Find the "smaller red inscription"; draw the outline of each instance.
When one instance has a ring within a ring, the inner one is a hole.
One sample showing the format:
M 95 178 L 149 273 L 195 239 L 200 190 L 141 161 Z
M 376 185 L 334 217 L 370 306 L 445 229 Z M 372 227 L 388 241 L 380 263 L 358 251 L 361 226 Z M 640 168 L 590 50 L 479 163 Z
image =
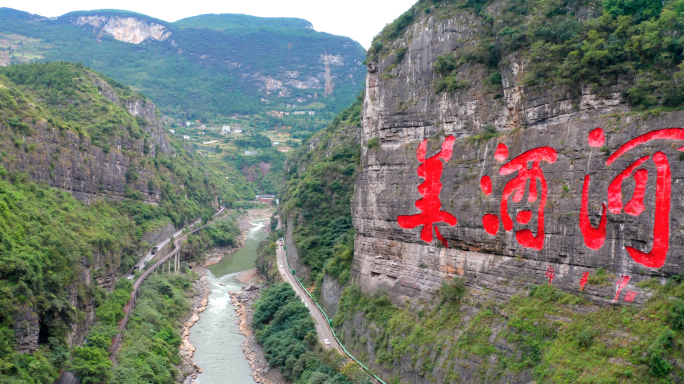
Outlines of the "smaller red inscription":
M 548 265 L 547 269 L 545 274 L 549 280 L 549 284 L 551 285 L 553 280 L 555 276 L 555 269 L 550 265 Z
M 480 186 L 483 192 L 487 196 L 491 195 L 492 191 L 492 187 L 491 178 L 487 175 L 486 175 L 482 177 L 480 182 Z
M 616 283 L 616 295 L 612 303 L 616 303 L 619 297 L 621 290 L 625 287 L 626 287 L 631 277 L 626 275 L 624 275 L 620 277 Z
M 497 146 L 497 148 L 494 155 L 495 159 L 501 162 L 505 160 L 506 160 L 509 154 L 508 148 L 505 144 L 501 143 Z
M 630 303 L 634 302 L 637 293 L 633 291 L 627 291 L 625 296 L 624 299 L 625 302 L 630 302 Z
M 602 147 L 605 143 L 605 136 L 603 130 L 600 128 L 596 128 L 589 133 L 588 138 L 588 144 L 593 147 Z
M 588 277 L 590 273 L 591 272 L 585 272 L 580 280 L 579 285 L 580 283 L 580 291 L 583 291 L 584 287 L 588 281 Z

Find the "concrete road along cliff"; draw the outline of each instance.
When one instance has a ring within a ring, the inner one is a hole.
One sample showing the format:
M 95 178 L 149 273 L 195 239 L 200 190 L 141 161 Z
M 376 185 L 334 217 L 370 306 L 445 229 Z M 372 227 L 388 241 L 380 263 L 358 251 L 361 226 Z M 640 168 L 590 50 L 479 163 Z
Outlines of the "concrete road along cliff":
M 342 349 L 337 342 L 327 321 L 316 305 L 311 299 L 298 282 L 287 267 L 285 250 L 282 243 L 277 241 L 276 257 L 278 265 L 278 269 L 283 280 L 289 283 L 303 302 L 307 304 L 309 310 L 314 320 L 319 340 L 325 349 L 335 348 L 339 353 L 344 354 Z M 330 344 L 326 346 L 325 339 L 329 340 Z

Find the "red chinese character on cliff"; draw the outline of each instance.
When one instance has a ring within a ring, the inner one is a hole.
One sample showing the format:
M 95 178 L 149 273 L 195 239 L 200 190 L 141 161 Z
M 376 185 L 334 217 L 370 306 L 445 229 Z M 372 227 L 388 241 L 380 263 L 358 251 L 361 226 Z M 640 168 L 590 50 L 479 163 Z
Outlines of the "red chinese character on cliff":
M 585 272 L 580 280 L 579 285 L 580 283 L 580 291 L 583 291 L 584 287 L 588 281 L 588 277 L 590 273 L 591 272 Z
M 551 285 L 553 280 L 555 276 L 555 269 L 550 265 L 548 265 L 545 275 L 549 280 L 549 285 Z
M 397 217 L 398 222 L 401 227 L 411 229 L 422 225 L 421 236 L 422 240 L 429 243 L 433 241 L 433 228 L 436 236 L 443 245 L 447 248 L 448 244 L 437 228 L 436 223 L 444 222 L 452 226 L 457 225 L 457 218 L 451 214 L 441 209 L 441 202 L 439 197 L 442 187 L 440 180 L 443 170 L 443 163 L 448 162 L 452 155 L 452 151 L 455 138 L 450 135 L 444 141 L 440 152 L 433 156 L 426 159 L 427 139 L 419 145 L 416 156 L 421 165 L 417 169 L 418 176 L 425 179 L 423 183 L 418 186 L 418 191 L 423 198 L 416 201 L 415 205 L 421 212 L 420 214 L 410 215 L 401 215 Z
M 619 297 L 621 290 L 625 287 L 626 287 L 630 279 L 630 276 L 624 275 L 620 277 L 616 283 L 616 295 L 612 303 L 616 303 Z
M 652 156 L 645 156 L 638 159 L 625 168 L 610 184 L 608 188 L 608 210 L 603 203 L 602 215 L 599 225 L 595 229 L 591 224 L 588 217 L 588 194 L 590 179 L 589 175 L 585 176 L 583 188 L 582 201 L 579 223 L 587 247 L 596 250 L 602 247 L 606 238 L 607 210 L 614 214 L 620 214 L 623 208 L 622 191 L 622 185 L 629 177 L 633 178 L 635 184 L 634 191 L 630 200 L 624 207 L 624 212 L 629 215 L 638 216 L 645 211 L 644 199 L 648 178 L 648 170 L 638 168 L 650 159 L 654 162 L 656 170 L 656 183 L 653 232 L 653 245 L 650 252 L 643 252 L 629 246 L 625 247 L 632 259 L 637 263 L 650 268 L 661 268 L 665 262 L 669 246 L 670 222 L 671 176 L 670 166 L 666 156 L 663 152 L 658 151 Z M 623 145 L 607 159 L 606 165 L 610 166 L 619 158 L 638 146 L 654 140 L 684 140 L 684 129 L 678 128 L 669 128 L 649 132 L 633 139 Z M 588 141 L 590 146 L 599 147 L 606 143 L 602 128 L 596 128 L 589 135 Z
M 638 292 L 631 291 L 627 291 L 623 301 L 633 303 L 636 297 L 637 293 Z
M 544 249 L 544 211 L 547 198 L 547 183 L 540 166 L 540 162 L 554 163 L 557 158 L 557 151 L 550 147 L 540 147 L 525 152 L 502 166 L 499 171 L 499 175 L 507 175 L 518 172 L 516 176 L 505 185 L 503 190 L 500 210 L 501 220 L 505 231 L 513 231 L 513 222 L 508 212 L 508 201 L 511 196 L 514 203 L 521 202 L 526 193 L 526 185 L 529 180 L 528 203 L 534 203 L 539 199 L 537 210 L 537 232 L 535 236 L 530 229 L 523 229 L 516 232 L 516 239 L 522 246 L 538 250 Z M 483 217 L 483 225 L 487 233 L 494 236 L 499 230 L 499 217 L 493 214 L 488 214 Z M 533 214 L 530 210 L 519 211 L 516 217 L 517 222 L 524 225 L 528 224 L 532 218 Z M 499 144 L 494 156 L 500 163 L 508 158 L 508 148 L 503 144 Z M 492 191 L 490 176 L 483 176 L 480 182 L 481 189 L 486 195 L 490 195 Z

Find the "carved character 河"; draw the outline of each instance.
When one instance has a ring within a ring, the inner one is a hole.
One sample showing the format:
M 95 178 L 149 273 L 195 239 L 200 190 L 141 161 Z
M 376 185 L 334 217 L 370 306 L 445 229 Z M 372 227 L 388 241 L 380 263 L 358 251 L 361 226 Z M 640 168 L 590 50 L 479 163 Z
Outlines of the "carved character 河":
M 607 193 L 608 207 L 603 203 L 602 216 L 598 227 L 594 228 L 589 221 L 588 214 L 588 192 L 590 180 L 590 175 L 585 176 L 579 222 L 586 247 L 596 250 L 600 249 L 604 244 L 606 237 L 607 212 L 614 214 L 620 214 L 624 208 L 625 213 L 632 216 L 640 216 L 646 209 L 644 202 L 648 177 L 648 170 L 638 168 L 651 158 L 656 167 L 656 181 L 653 234 L 653 245 L 650 252 L 642 252 L 633 247 L 625 246 L 626 250 L 635 262 L 649 268 L 659 268 L 664 265 L 669 247 L 669 240 L 670 230 L 669 226 L 670 214 L 671 186 L 672 182 L 670 166 L 666 156 L 663 152 L 659 151 L 654 154 L 638 158 L 617 175 L 609 185 Z M 684 140 L 684 129 L 678 128 L 655 130 L 639 136 L 624 144 L 606 160 L 606 165 L 609 166 L 626 153 L 642 144 L 658 139 L 679 140 Z M 622 185 L 630 177 L 634 179 L 635 187 L 630 201 L 623 205 L 622 194 Z M 590 133 L 588 141 L 591 146 L 596 146 L 598 128 Z M 601 129 L 600 136 L 604 137 Z

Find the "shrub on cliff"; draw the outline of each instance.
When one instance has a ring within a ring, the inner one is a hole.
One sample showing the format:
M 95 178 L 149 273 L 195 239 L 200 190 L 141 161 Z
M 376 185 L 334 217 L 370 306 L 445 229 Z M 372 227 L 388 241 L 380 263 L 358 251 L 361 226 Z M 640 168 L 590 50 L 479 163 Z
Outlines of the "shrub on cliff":
M 112 364 L 107 355 L 107 352 L 98 347 L 76 347 L 73 352 L 73 360 L 69 362 L 68 369 L 79 379 L 82 384 L 97 384 L 101 382 L 108 382 L 111 378 L 111 370 Z

